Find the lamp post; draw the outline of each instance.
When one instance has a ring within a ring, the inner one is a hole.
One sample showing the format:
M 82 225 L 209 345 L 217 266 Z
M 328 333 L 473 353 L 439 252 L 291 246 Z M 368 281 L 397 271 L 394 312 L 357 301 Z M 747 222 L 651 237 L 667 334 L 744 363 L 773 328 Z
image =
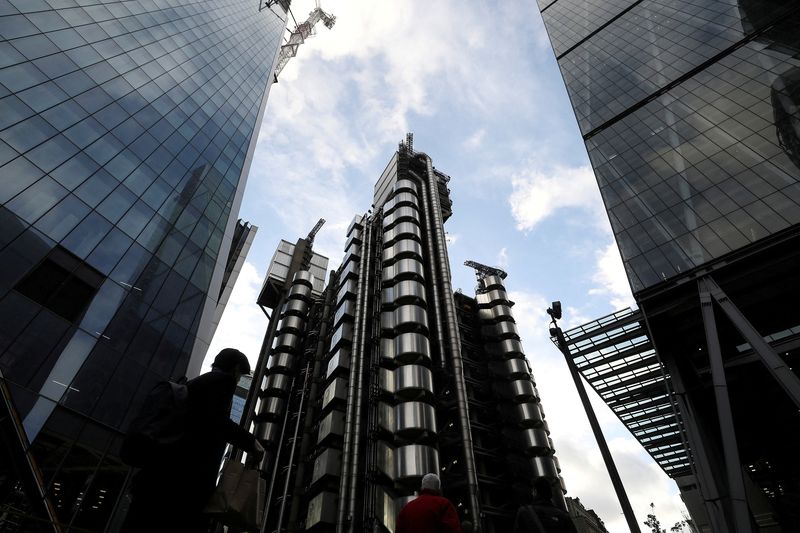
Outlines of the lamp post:
M 602 456 L 631 533 L 641 533 L 637 522 L 617 469 L 610 452 L 598 421 L 590 402 L 578 370 L 571 356 L 569 348 L 562 331 L 556 321 L 562 317 L 561 302 L 556 300 L 547 311 L 552 320 L 549 331 L 551 336 L 556 338 L 558 347 L 564 356 L 574 382 Z

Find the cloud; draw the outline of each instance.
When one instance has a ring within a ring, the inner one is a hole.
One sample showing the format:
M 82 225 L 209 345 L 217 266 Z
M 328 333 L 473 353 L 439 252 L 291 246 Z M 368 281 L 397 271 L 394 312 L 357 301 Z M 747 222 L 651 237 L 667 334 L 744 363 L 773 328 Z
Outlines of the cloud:
M 603 228 L 608 227 L 593 170 L 589 166 L 567 167 L 558 166 L 548 170 L 542 170 L 538 168 L 525 168 L 512 176 L 512 192 L 508 200 L 518 229 L 524 231 L 529 231 L 560 209 L 577 208 L 588 210 L 596 217 L 597 226 Z
M 508 251 L 506 247 L 503 247 L 498 253 L 496 260 L 496 263 L 499 268 L 506 268 L 509 266 L 509 262 Z
M 602 295 L 609 297 L 609 304 L 616 310 L 636 305 L 632 294 L 626 273 L 616 242 L 612 241 L 607 247 L 596 252 L 596 269 L 592 277 L 592 282 L 600 285 L 589 290 L 589 295 Z
M 475 149 L 481 147 L 484 139 L 486 135 L 486 130 L 482 128 L 475 131 L 471 136 L 464 140 L 462 146 L 467 149 Z
M 252 263 L 246 261 L 237 279 L 229 300 L 208 351 L 202 367 L 202 372 L 209 371 L 215 355 L 222 349 L 228 347 L 235 347 L 247 355 L 253 369 L 256 365 L 264 334 L 267 328 L 267 319 L 256 303 L 264 276 L 257 269 Z

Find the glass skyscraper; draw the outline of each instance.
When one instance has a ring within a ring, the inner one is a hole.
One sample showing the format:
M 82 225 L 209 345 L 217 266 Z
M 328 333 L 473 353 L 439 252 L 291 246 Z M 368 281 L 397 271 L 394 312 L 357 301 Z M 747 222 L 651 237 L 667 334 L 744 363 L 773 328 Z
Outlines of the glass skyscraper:
M 253 228 L 236 220 L 287 14 L 278 4 L 266 9 L 256 0 L 0 0 L 0 386 L 2 390 L 0 466 L 0 530 L 27 531 L 52 523 L 99 532 L 116 519 L 113 511 L 124 507 L 123 488 L 129 471 L 116 458 L 122 433 L 153 382 L 198 372 L 239 262 L 252 239 Z
M 800 474 L 796 451 L 800 445 L 800 381 L 797 374 L 800 339 L 800 278 L 800 3 L 772 0 L 539 0 L 539 7 L 553 46 L 640 312 L 621 312 L 570 332 L 585 343 L 590 331 L 611 350 L 585 349 L 574 359 L 584 375 L 679 486 L 697 525 L 716 531 L 794 531 L 800 521 Z

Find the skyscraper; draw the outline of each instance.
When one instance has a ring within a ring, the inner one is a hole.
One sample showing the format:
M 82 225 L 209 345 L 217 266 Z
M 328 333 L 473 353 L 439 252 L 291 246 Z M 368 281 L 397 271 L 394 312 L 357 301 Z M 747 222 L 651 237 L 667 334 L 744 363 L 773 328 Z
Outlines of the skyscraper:
M 315 276 L 302 266 L 299 252 L 276 267 L 289 281 L 280 296 L 265 283 L 264 299 L 274 310 L 262 355 L 269 358 L 263 376 L 255 375 L 259 400 L 254 416 L 255 432 L 267 450 L 264 466 L 269 482 L 265 530 L 336 531 L 394 531 L 396 514 L 413 496 L 424 473 L 440 473 L 445 494 L 456 506 L 462 519 L 472 521 L 480 532 L 502 532 L 511 530 L 516 510 L 537 476 L 549 478 L 564 509 L 563 482 L 536 386 L 524 354 L 501 270 L 499 276 L 481 273 L 475 298 L 453 292 L 443 224 L 452 214 L 448 185 L 449 177 L 434 168 L 428 155 L 413 151 L 411 136 L 396 152 L 375 185 L 372 210 L 355 218 L 348 229 L 343 262 L 331 275 L 322 295 L 314 297 Z
M 0 461 L 0 529 L 25 530 L 50 522 L 65 527 L 103 530 L 118 504 L 128 471 L 117 459 L 120 437 L 141 400 L 155 381 L 197 372 L 255 228 L 236 219 L 287 16 L 279 4 L 262 10 L 257 0 L 152 0 L 81 2 L 54 0 L 0 0 L 0 306 L 0 386 L 3 398 Z
M 792 2 L 733 0 L 649 0 L 601 2 L 538 0 L 640 311 L 617 313 L 567 333 L 577 347 L 575 361 L 588 380 L 670 475 L 676 478 L 696 522 L 715 531 L 793 530 L 799 521 L 800 475 L 795 451 L 800 443 L 800 384 L 796 370 L 800 254 L 800 176 L 797 73 L 800 66 L 800 6 Z M 591 343 L 604 343 L 606 350 L 594 349 Z

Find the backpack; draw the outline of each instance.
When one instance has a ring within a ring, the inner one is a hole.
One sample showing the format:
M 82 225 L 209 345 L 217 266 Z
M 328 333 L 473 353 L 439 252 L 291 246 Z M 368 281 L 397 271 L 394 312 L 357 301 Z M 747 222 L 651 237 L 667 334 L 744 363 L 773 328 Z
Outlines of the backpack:
M 179 442 L 185 434 L 188 408 L 188 390 L 185 376 L 176 382 L 164 381 L 157 383 L 146 397 L 139 412 L 131 423 L 128 433 L 123 442 L 120 452 L 120 457 L 125 464 L 137 467 L 144 467 L 154 464 L 171 447 Z

